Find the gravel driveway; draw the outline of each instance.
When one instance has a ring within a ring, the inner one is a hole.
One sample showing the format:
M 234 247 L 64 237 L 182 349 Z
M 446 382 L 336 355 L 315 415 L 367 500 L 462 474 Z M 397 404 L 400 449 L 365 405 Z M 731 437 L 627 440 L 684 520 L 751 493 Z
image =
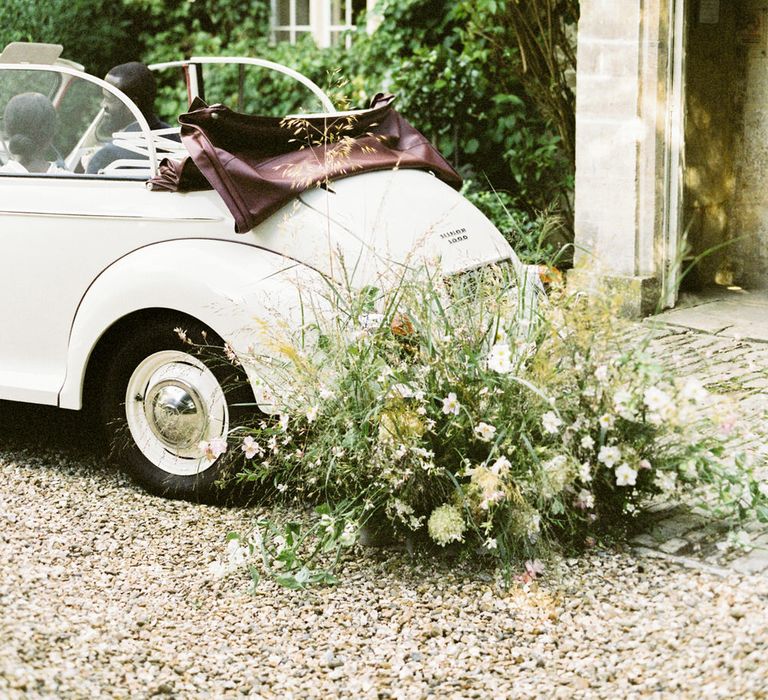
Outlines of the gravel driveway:
M 768 692 L 766 664 L 768 583 L 764 578 L 724 577 L 634 557 L 628 552 L 598 551 L 571 565 L 565 563 L 526 590 L 519 586 L 503 592 L 486 575 L 423 559 L 411 564 L 404 553 L 364 549 L 348 562 L 338 588 L 293 593 L 263 580 L 254 596 L 245 577 L 211 581 L 206 567 L 221 550 L 226 531 L 246 528 L 255 511 L 172 502 L 146 495 L 108 466 L 88 445 L 79 420 L 49 410 L 0 405 L 0 419 L 6 428 L 0 441 L 0 698 L 179 697 L 325 698 L 674 697 L 765 697 Z
M 578 561 L 562 562 L 529 588 L 498 589 L 488 574 L 387 550 L 358 549 L 345 563 L 340 586 L 296 593 L 262 580 L 254 596 L 247 578 L 210 579 L 207 566 L 222 552 L 226 531 L 247 529 L 260 510 L 171 502 L 145 494 L 116 471 L 89 444 L 89 433 L 78 415 L 0 402 L 0 698 L 213 697 L 290 698 L 716 697 L 768 698 L 768 576 L 717 575 L 615 550 L 596 550 Z M 763 372 L 768 346 L 752 348 L 704 336 L 690 339 L 665 337 L 660 350 L 679 366 L 710 375 L 711 381 L 751 380 L 753 366 Z M 739 400 L 747 413 L 760 419 L 764 398 L 749 391 Z

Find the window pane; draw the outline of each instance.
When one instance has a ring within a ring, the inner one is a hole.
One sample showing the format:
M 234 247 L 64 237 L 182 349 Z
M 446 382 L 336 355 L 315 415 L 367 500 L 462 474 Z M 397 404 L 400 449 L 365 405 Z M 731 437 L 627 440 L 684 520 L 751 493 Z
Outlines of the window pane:
M 358 23 L 360 19 L 360 15 L 367 10 L 367 4 L 366 0 L 352 0 L 352 19 L 353 23 Z
M 67 174 L 83 168 L 81 159 L 88 152 L 87 145 L 95 149 L 100 146 L 95 133 L 96 121 L 101 109 L 102 96 L 100 87 L 82 79 L 53 71 L 20 71 L 5 69 L 0 77 L 2 92 L 0 96 L 0 173 L 5 174 Z
M 296 25 L 310 25 L 310 0 L 296 0 Z
M 286 41 L 290 41 L 290 32 L 283 30 L 278 30 L 274 32 L 275 36 L 275 40 L 279 42 Z
M 290 0 L 277 0 L 276 3 L 276 26 L 286 26 L 290 25 Z

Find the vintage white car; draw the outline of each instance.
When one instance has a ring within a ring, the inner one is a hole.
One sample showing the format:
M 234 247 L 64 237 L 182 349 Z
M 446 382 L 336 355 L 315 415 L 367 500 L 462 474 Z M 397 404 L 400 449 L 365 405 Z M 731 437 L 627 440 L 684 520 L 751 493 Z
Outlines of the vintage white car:
M 187 153 L 172 129 L 152 132 L 142 111 L 115 86 L 60 58 L 60 46 L 16 43 L 0 53 L 0 115 L 5 115 L 0 141 L 0 399 L 50 405 L 73 410 L 97 405 L 104 420 L 125 424 L 121 454 L 130 473 L 149 490 L 173 497 L 209 497 L 220 472 L 220 460 L 210 460 L 200 444 L 227 436 L 232 426 L 232 398 L 225 393 L 227 364 L 204 363 L 172 330 L 180 326 L 196 338 L 205 329 L 212 344 L 227 341 L 237 355 L 272 352 L 254 323 L 277 313 L 296 322 L 306 303 L 300 291 L 341 275 L 340 259 L 345 260 L 354 285 L 380 284 L 388 266 L 440 263 L 442 274 L 455 275 L 507 259 L 521 277 L 533 277 L 490 221 L 456 191 L 426 170 L 398 168 L 365 172 L 334 180 L 332 188 L 308 188 L 245 233 L 236 233 L 234 216 L 217 191 L 151 192 L 146 181 L 158 174 L 161 157 L 181 158 Z M 33 92 L 44 95 L 56 110 L 58 129 L 49 147 L 50 169 L 31 173 L 14 161 L 7 106 L 16 95 Z M 222 63 L 279 71 L 293 77 L 319 100 L 319 110 L 333 115 L 333 105 L 315 84 L 285 67 L 249 58 L 195 58 L 151 68 L 183 74 L 190 100 L 198 95 L 205 71 Z M 104 135 L 104 98 L 118 99 L 135 118 L 134 128 Z M 84 171 L 88 157 L 110 140 L 133 154 L 93 175 Z M 260 380 L 253 369 L 247 371 L 253 388 Z

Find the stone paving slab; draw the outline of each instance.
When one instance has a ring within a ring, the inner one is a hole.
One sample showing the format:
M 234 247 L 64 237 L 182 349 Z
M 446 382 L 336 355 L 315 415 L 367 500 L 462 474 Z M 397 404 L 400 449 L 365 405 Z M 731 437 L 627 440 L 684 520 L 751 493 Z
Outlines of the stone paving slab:
M 664 312 L 656 317 L 665 323 L 694 329 L 716 335 L 744 338 L 760 342 L 768 342 L 768 290 L 748 290 L 736 288 L 717 288 L 700 293 L 683 295 L 675 308 Z
M 669 317 L 669 312 L 643 322 L 641 326 L 653 334 L 651 353 L 683 376 L 696 376 L 710 390 L 736 401 L 743 425 L 752 435 L 748 449 L 764 456 L 768 434 L 768 349 L 764 344 L 722 334 L 707 333 L 695 328 L 685 328 L 663 322 Z M 768 526 L 757 522 L 748 524 L 752 547 L 733 550 L 728 541 L 728 523 L 713 521 L 702 511 L 692 506 L 660 503 L 650 509 L 652 514 L 646 529 L 634 538 L 635 550 L 641 555 L 667 559 L 685 566 L 760 575 L 768 579 Z M 765 326 L 765 340 L 768 341 L 768 293 L 766 293 L 763 322 L 752 335 L 762 335 Z M 736 328 L 744 317 L 740 315 L 740 321 L 731 325 Z M 768 463 L 765 476 L 768 481 Z M 692 316 L 685 316 L 686 323 Z

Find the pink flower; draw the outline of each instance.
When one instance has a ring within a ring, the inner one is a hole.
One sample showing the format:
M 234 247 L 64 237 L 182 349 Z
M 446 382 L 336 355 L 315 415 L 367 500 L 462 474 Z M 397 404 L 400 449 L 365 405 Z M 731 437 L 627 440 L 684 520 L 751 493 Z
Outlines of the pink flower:
M 543 573 L 545 569 L 544 565 L 538 558 L 533 560 L 527 560 L 525 563 L 526 572 L 533 578 L 535 578 L 539 575 Z
M 584 510 L 588 510 L 594 508 L 594 495 L 589 491 L 585 489 L 582 489 L 577 496 L 574 502 L 575 507 Z
M 259 445 L 252 436 L 246 436 L 243 440 L 241 445 L 241 449 L 247 459 L 251 459 L 257 455 L 261 451 Z
M 525 563 L 525 571 L 518 578 L 523 584 L 527 584 L 534 580 L 545 571 L 544 563 L 537 559 L 532 560 L 527 560 Z
M 217 437 L 208 442 L 202 440 L 197 447 L 204 452 L 206 458 L 210 461 L 214 461 L 227 451 L 227 442 L 225 438 L 221 437 Z
M 231 345 L 227 342 L 224 346 L 224 352 L 226 357 L 230 363 L 235 364 L 240 364 L 236 354 L 233 349 Z

